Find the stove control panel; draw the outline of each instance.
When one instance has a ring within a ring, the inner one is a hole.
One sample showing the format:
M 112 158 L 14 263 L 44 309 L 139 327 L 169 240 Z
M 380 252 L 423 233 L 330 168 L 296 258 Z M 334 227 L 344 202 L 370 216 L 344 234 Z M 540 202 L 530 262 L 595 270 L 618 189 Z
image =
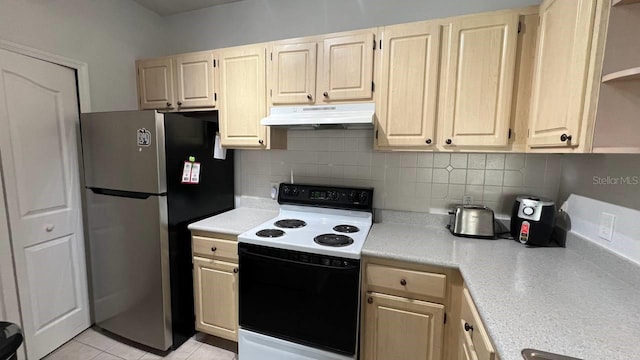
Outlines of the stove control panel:
M 322 186 L 314 185 L 295 184 L 281 183 L 279 188 L 278 201 L 281 204 L 288 204 L 326 207 L 342 209 L 372 211 L 373 192 L 373 188 L 353 188 Z

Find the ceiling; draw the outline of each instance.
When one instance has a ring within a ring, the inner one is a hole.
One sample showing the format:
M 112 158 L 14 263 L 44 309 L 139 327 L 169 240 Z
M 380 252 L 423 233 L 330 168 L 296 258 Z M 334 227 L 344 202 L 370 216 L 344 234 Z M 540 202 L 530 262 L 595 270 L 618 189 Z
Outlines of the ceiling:
M 133 0 L 148 9 L 153 11 L 162 16 L 167 16 L 189 11 L 196 10 L 231 2 L 242 1 L 240 0 Z

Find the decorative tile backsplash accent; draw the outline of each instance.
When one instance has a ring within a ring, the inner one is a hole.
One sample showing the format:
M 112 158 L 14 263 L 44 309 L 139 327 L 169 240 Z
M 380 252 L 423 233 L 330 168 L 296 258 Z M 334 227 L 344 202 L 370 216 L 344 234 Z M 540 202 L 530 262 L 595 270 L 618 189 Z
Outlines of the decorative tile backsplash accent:
M 374 187 L 374 207 L 382 209 L 442 213 L 447 211 L 452 204 L 461 203 L 464 195 L 473 197 L 473 202 L 489 206 L 499 214 L 509 215 L 515 196 L 525 193 L 557 199 L 561 179 L 562 159 L 561 155 L 529 154 L 435 153 L 415 152 L 373 152 L 373 130 L 289 130 L 288 135 L 288 150 L 255 151 L 249 150 L 236 151 L 236 195 L 270 198 L 271 184 L 290 181 L 292 169 L 295 182 L 334 185 Z

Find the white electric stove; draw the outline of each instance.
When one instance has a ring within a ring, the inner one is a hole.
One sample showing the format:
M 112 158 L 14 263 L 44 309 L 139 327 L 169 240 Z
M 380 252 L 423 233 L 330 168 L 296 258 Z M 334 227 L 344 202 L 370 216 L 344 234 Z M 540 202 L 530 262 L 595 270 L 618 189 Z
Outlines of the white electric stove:
M 324 186 L 289 184 L 282 183 L 279 189 L 278 201 L 282 207 L 277 217 L 239 235 L 239 360 L 272 360 L 289 359 L 344 360 L 357 358 L 358 323 L 360 287 L 360 263 L 361 251 L 372 224 L 372 206 L 373 190 Z

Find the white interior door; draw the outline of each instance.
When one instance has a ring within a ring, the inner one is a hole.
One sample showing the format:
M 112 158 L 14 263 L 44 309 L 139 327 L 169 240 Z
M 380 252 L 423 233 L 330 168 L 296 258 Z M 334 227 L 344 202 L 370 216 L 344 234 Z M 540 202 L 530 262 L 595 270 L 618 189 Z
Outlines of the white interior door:
M 0 49 L 0 152 L 10 230 L 28 359 L 39 359 L 90 326 L 84 246 L 81 215 L 77 142 L 79 121 L 75 71 L 71 69 Z

